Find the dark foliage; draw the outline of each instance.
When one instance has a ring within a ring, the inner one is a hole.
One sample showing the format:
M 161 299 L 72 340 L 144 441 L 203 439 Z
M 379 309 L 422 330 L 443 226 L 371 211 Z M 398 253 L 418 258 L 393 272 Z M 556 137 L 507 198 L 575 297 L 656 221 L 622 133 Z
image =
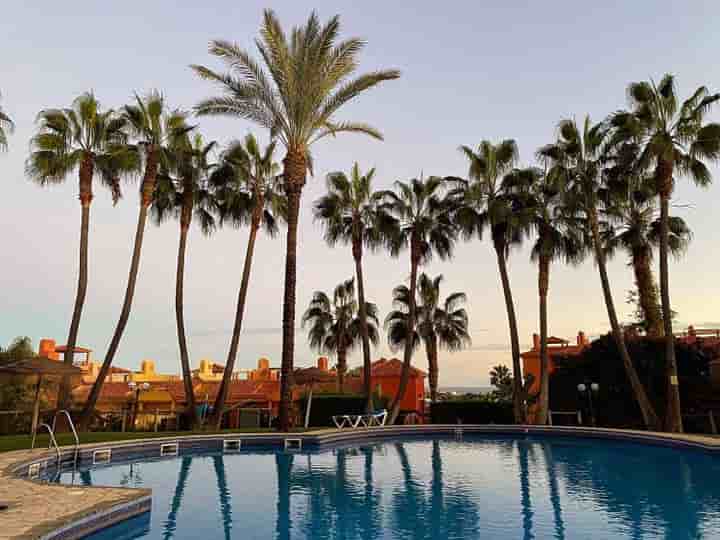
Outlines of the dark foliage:
M 513 424 L 514 422 L 512 402 L 496 402 L 484 400 L 454 400 L 432 403 L 431 408 L 432 424 Z
M 615 342 L 609 334 L 593 342 L 587 350 L 578 357 L 556 359 L 557 371 L 551 376 L 550 409 L 557 411 L 570 411 L 581 410 L 585 419 L 589 418 L 589 403 L 587 397 L 579 395 L 577 384 L 593 382 L 599 384 L 599 392 L 593 395 L 593 403 L 598 426 L 615 427 L 642 428 L 642 418 L 630 386 Z M 643 338 L 627 340 L 628 349 L 641 381 L 657 411 L 661 416 L 665 414 L 665 394 L 666 384 L 664 346 L 663 341 Z M 709 355 L 700 348 L 678 343 L 676 347 L 684 413 L 694 413 L 703 409 L 702 397 L 705 387 L 709 387 L 708 370 Z

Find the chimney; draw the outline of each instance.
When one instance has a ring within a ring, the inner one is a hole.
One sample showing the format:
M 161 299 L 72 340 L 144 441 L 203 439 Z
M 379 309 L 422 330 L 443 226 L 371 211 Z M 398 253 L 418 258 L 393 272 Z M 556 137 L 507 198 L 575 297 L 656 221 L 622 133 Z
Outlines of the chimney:
M 540 337 L 537 333 L 533 333 L 533 337 L 532 335 L 533 341 L 533 350 L 539 350 L 540 348 Z
M 45 338 L 40 340 L 38 352 L 38 355 L 52 360 L 59 360 L 59 355 L 56 351 L 56 340 Z
M 320 356 L 317 360 L 317 368 L 323 371 L 328 371 L 328 366 L 329 362 L 328 358 L 324 356 Z

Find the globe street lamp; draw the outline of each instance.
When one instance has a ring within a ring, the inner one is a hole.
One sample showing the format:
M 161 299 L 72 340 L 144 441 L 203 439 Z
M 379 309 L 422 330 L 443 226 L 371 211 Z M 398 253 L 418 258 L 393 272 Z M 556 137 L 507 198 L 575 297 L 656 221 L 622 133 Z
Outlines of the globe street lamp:
M 587 396 L 589 408 L 591 422 L 592 426 L 596 426 L 596 421 L 593 403 L 593 394 L 598 394 L 600 387 L 598 383 L 590 382 L 580 383 L 576 386 L 581 396 Z
M 139 384 L 134 381 L 131 381 L 127 383 L 131 391 L 135 391 L 135 399 L 131 425 L 130 430 L 135 431 L 136 420 L 139 408 L 139 398 L 141 391 L 146 391 L 150 388 L 150 384 L 146 382 Z

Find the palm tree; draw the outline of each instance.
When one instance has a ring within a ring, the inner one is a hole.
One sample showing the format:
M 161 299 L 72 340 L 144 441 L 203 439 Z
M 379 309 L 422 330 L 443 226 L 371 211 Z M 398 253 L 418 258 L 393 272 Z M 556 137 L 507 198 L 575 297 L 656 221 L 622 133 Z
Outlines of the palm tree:
M 362 175 L 359 166 L 355 163 L 348 178 L 343 172 L 330 173 L 326 179 L 328 193 L 316 201 L 314 209 L 315 218 L 323 223 L 325 231 L 325 239 L 329 245 L 333 246 L 337 243 L 351 244 L 357 282 L 359 306 L 359 316 L 363 354 L 364 391 L 366 398 L 366 409 L 369 413 L 372 404 L 370 339 L 366 320 L 364 282 L 362 263 L 363 251 L 365 247 L 375 249 L 393 235 L 394 220 L 382 210 L 378 202 L 378 196 L 372 191 L 372 182 L 375 172 L 374 168 Z
M 672 311 L 670 301 L 668 259 L 670 248 L 670 224 L 669 207 L 676 177 L 689 176 L 697 185 L 706 186 L 711 182 L 711 174 L 705 162 L 714 162 L 720 159 L 720 124 L 704 121 L 711 109 L 720 99 L 720 93 L 710 94 L 705 86 L 700 87 L 680 105 L 675 89 L 675 81 L 672 75 L 666 74 L 657 85 L 654 81 L 633 82 L 628 86 L 628 93 L 632 111 L 615 113 L 611 121 L 617 130 L 616 135 L 621 140 L 632 140 L 641 146 L 638 161 L 641 169 L 652 169 L 660 205 L 660 288 L 666 351 L 667 391 L 668 412 L 666 416 L 666 426 L 670 432 L 679 432 L 683 430 L 672 324 Z
M 209 173 L 212 167 L 208 160 L 209 155 L 215 146 L 215 141 L 206 144 L 200 135 L 196 134 L 192 139 L 188 136 L 180 138 L 169 150 L 169 155 L 171 171 L 165 171 L 159 174 L 151 211 L 155 220 L 159 224 L 171 217 L 178 218 L 180 226 L 176 275 L 175 303 L 176 323 L 187 410 L 192 430 L 200 423 L 197 414 L 185 329 L 184 312 L 184 274 L 188 233 L 194 216 L 203 233 L 209 235 L 216 227 L 215 214 L 217 210 L 217 202 L 208 181 Z
M 42 110 L 38 116 L 38 131 L 31 141 L 31 152 L 26 165 L 27 176 L 42 186 L 64 182 L 70 174 L 77 170 L 79 179 L 79 196 L 81 207 L 81 220 L 78 283 L 63 362 L 68 365 L 72 364 L 88 283 L 88 247 L 90 208 L 93 198 L 93 181 L 96 171 L 102 183 L 112 190 L 114 204 L 120 197 L 119 176 L 135 170 L 138 164 L 135 154 L 125 146 L 127 138 L 125 120 L 110 110 L 103 111 L 94 95 L 89 92 L 78 96 L 69 108 Z M 59 407 L 66 408 L 69 395 L 69 378 L 65 377 L 61 386 L 58 398 Z
M 522 201 L 516 195 L 510 184 L 503 182 L 504 176 L 511 172 L 517 160 L 518 152 L 515 140 L 507 139 L 495 145 L 485 140 L 481 142 L 476 151 L 467 146 L 462 146 L 460 150 L 470 162 L 468 179 L 451 178 L 455 185 L 452 196 L 456 200 L 457 208 L 455 221 L 467 239 L 477 235 L 480 239 L 485 229 L 489 228 L 495 252 L 503 290 L 509 327 L 513 365 L 514 390 L 513 401 L 514 415 L 516 423 L 525 423 L 525 393 L 521 369 L 519 341 L 516 316 L 507 268 L 507 258 L 512 247 L 521 243 L 523 236 L 528 230 L 528 218 L 522 207 Z
M 340 392 L 344 392 L 344 381 L 347 368 L 347 353 L 353 350 L 362 339 L 361 321 L 359 315 L 359 306 L 355 296 L 354 278 L 350 278 L 337 286 L 334 290 L 332 299 L 325 293 L 321 291 L 315 292 L 302 318 L 302 328 L 308 327 L 308 340 L 311 347 L 322 353 L 328 353 L 337 355 L 337 368 L 338 384 Z M 368 338 L 373 345 L 377 345 L 379 340 L 378 327 L 379 323 L 377 305 L 366 301 L 365 309 Z
M 581 131 L 574 120 L 565 119 L 559 123 L 557 142 L 546 146 L 538 150 L 538 155 L 550 163 L 551 167 L 548 173 L 552 178 L 561 178 L 566 187 L 563 193 L 562 210 L 563 218 L 580 233 L 588 237 L 600 275 L 602 288 L 613 336 L 621 356 L 623 363 L 646 427 L 656 430 L 659 426 L 658 418 L 635 369 L 627 349 L 615 308 L 606 267 L 606 256 L 603 246 L 600 230 L 601 225 L 598 215 L 598 206 L 606 191 L 603 182 L 604 153 L 609 138 L 606 123 L 593 124 L 587 116 Z
M 466 293 L 456 292 L 441 300 L 440 287 L 444 276 L 440 275 L 432 279 L 423 272 L 419 277 L 416 303 L 417 319 L 415 341 L 423 340 L 429 367 L 429 381 L 431 400 L 436 402 L 437 394 L 439 369 L 438 360 L 438 350 L 442 348 L 452 351 L 459 351 L 471 342 L 468 332 L 468 318 L 466 310 L 460 306 L 466 302 Z M 409 303 L 409 289 L 403 284 L 393 290 L 395 310 L 391 311 L 386 318 L 385 324 L 388 329 L 388 338 L 391 348 L 395 349 L 404 345 L 407 337 L 407 318 Z
M 212 180 L 216 187 L 221 186 L 218 193 L 222 222 L 228 222 L 237 227 L 249 224 L 249 233 L 232 334 L 226 363 L 221 384 L 213 409 L 217 429 L 221 428 L 224 409 L 237 356 L 239 342 L 250 279 L 253 258 L 258 232 L 262 226 L 269 236 L 274 236 L 278 232 L 277 220 L 286 218 L 287 204 L 283 191 L 281 179 L 278 175 L 279 165 L 273 160 L 276 145 L 273 141 L 262 151 L 256 139 L 252 134 L 248 134 L 243 141 L 233 141 L 222 156 L 221 166 L 213 173 Z
M 662 313 L 658 297 L 658 290 L 651 267 L 654 249 L 658 247 L 661 227 L 654 188 L 654 179 L 650 177 L 632 178 L 624 175 L 612 182 L 611 189 L 612 194 L 604 210 L 607 220 L 607 229 L 602 231 L 603 241 L 608 256 L 612 256 L 618 249 L 624 250 L 630 257 L 629 265 L 633 268 L 643 326 L 649 337 L 659 338 L 664 336 Z M 692 236 L 689 228 L 681 217 L 671 216 L 669 222 L 669 249 L 673 255 L 680 256 L 685 250 Z
M 3 151 L 7 149 L 7 134 L 13 132 L 14 128 L 14 124 L 10 117 L 5 113 L 3 111 L 1 106 L 0 108 L 0 151 Z
M 396 191 L 383 191 L 379 196 L 382 200 L 381 209 L 396 219 L 397 223 L 393 237 L 388 245 L 392 255 L 397 255 L 402 248 L 409 247 L 410 255 L 410 285 L 408 293 L 407 317 L 406 332 L 417 332 L 416 323 L 417 317 L 416 310 L 417 274 L 419 266 L 430 260 L 435 253 L 443 260 L 451 257 L 456 237 L 456 230 L 452 218 L 452 206 L 447 198 L 441 194 L 445 184 L 443 179 L 436 177 L 422 178 L 405 182 L 397 181 L 394 185 Z M 391 407 L 390 424 L 394 423 L 399 415 L 401 402 L 406 390 L 410 373 L 412 355 L 415 345 L 415 340 L 405 339 L 402 372 L 398 390 Z
M 283 341 L 281 375 L 280 430 L 288 430 L 294 351 L 297 229 L 300 200 L 308 169 L 312 173 L 311 145 L 325 137 L 344 132 L 362 133 L 381 140 L 380 132 L 364 123 L 339 121 L 334 117 L 340 108 L 367 90 L 384 81 L 399 78 L 398 70 L 377 71 L 351 78 L 357 69 L 358 56 L 364 45 L 363 40 L 352 38 L 338 42 L 340 23 L 336 15 L 322 27 L 316 14 L 312 13 L 304 25 L 293 29 L 289 39 L 272 10 L 265 10 L 260 39 L 255 42 L 262 62 L 257 62 L 250 53 L 227 41 L 213 41 L 210 47 L 210 53 L 224 60 L 230 69 L 230 73 L 222 74 L 202 66 L 192 66 L 196 73 L 203 78 L 219 84 L 224 91 L 223 95 L 203 101 L 196 108 L 197 113 L 203 115 L 228 115 L 252 121 L 267 129 L 285 146 L 284 171 L 284 185 L 288 198 L 288 218 L 283 315 Z
M 135 95 L 135 104 L 123 106 L 123 117 L 132 135 L 135 139 L 135 144 L 127 148 L 135 151 L 144 160 L 144 171 L 140 189 L 140 203 L 132 257 L 126 290 L 120 316 L 102 365 L 83 410 L 80 425 L 82 429 L 87 429 L 91 420 L 95 405 L 120 343 L 130 314 L 139 267 L 145 227 L 148 211 L 153 201 L 160 166 L 166 167 L 170 160 L 171 149 L 195 127 L 187 124 L 187 114 L 178 110 L 169 110 L 162 95 L 157 92 L 151 92 L 145 98 Z
M 526 197 L 525 208 L 529 210 L 530 223 L 535 234 L 535 239 L 530 258 L 538 263 L 539 321 L 540 329 L 540 375 L 537 414 L 535 421 L 541 425 L 546 425 L 549 406 L 549 356 L 547 344 L 548 336 L 548 297 L 551 263 L 557 260 L 572 264 L 580 263 L 584 254 L 582 241 L 578 236 L 558 215 L 563 188 L 562 177 L 551 177 L 537 167 L 513 170 L 505 179 L 505 184 L 516 187 L 521 197 Z

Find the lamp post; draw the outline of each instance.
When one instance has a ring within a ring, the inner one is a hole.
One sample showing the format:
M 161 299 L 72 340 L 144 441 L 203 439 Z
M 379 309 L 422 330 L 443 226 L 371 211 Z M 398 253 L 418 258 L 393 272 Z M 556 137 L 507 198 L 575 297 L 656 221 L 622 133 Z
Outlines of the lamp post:
M 131 431 L 135 431 L 136 420 L 139 408 L 139 398 L 141 391 L 147 391 L 150 387 L 149 383 L 146 382 L 139 384 L 133 381 L 131 381 L 127 383 L 131 391 L 135 391 L 135 399 L 131 424 L 130 429 Z
M 596 426 L 596 421 L 593 403 L 593 393 L 597 394 L 600 387 L 598 383 L 591 382 L 587 381 L 587 382 L 578 384 L 577 389 L 581 396 L 587 396 L 588 402 L 591 421 L 592 427 Z

